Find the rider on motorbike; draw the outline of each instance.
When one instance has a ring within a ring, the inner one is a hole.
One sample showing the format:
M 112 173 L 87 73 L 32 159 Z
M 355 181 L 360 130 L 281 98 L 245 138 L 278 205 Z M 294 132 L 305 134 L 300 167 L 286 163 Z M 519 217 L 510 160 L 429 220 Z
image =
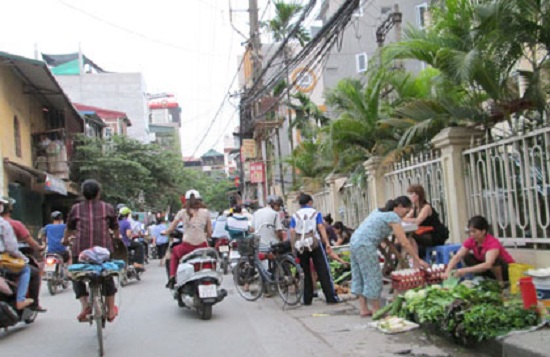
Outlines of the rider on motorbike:
M 169 228 L 160 234 L 166 235 L 170 235 L 176 228 L 180 221 L 183 223 L 185 232 L 183 238 L 183 242 L 179 245 L 173 248 L 170 263 L 170 277 L 168 286 L 171 287 L 175 284 L 175 276 L 179 262 L 183 256 L 199 248 L 208 248 L 208 239 L 212 234 L 212 225 L 210 213 L 203 202 L 199 192 L 195 190 L 188 190 L 185 195 L 185 204 L 186 208 L 179 211 Z
M 60 255 L 65 263 L 71 264 L 71 257 L 67 248 L 67 247 L 62 244 L 65 228 L 66 230 L 66 224 L 63 223 L 63 214 L 58 211 L 54 211 L 51 215 L 52 223 L 45 226 L 45 234 L 47 245 L 47 253 L 51 253 Z
M 7 203 L 3 205 L 3 209 L 0 212 L 0 216 L 9 223 L 12 228 L 18 243 L 21 253 L 28 254 L 32 261 L 28 265 L 31 273 L 29 287 L 29 297 L 35 301 L 29 308 L 38 312 L 45 312 L 48 311 L 39 304 L 41 280 L 41 273 L 36 260 L 32 255 L 41 252 L 45 249 L 45 245 L 39 244 L 31 235 L 29 231 L 22 222 L 11 218 L 11 214 L 13 210 L 13 205 L 17 202 L 13 199 L 8 197 L 3 197 L 2 200 Z
M 131 214 L 131 210 L 127 207 L 122 207 L 119 212 L 119 228 L 121 237 L 124 243 L 130 250 L 134 250 L 136 258 L 135 257 L 134 267 L 137 269 L 143 269 L 144 259 L 144 249 L 143 244 L 136 239 L 133 238 L 131 223 L 128 218 L 129 218 Z
M 0 216 L 0 253 L 7 253 L 16 258 L 21 258 L 28 262 L 28 259 L 19 251 L 16 237 L 12 227 L 5 219 Z M 18 282 L 16 296 L 16 309 L 21 310 L 33 304 L 34 300 L 25 298 L 29 286 L 31 271 L 27 263 L 24 268 L 18 273 L 5 269 L 8 274 L 19 277 Z M 5 205 L 9 205 L 9 200 L 0 197 L 0 211 L 3 211 Z
M 63 244 L 68 245 L 70 237 L 74 235 L 74 244 L 72 248 L 73 262 L 77 263 L 79 254 L 84 250 L 97 246 L 104 247 L 113 253 L 113 245 L 110 230 L 112 230 L 114 239 L 120 239 L 119 228 L 116 212 L 112 206 L 100 200 L 101 185 L 96 181 L 89 179 L 82 183 L 81 190 L 85 200 L 72 206 L 67 219 L 67 227 L 63 241 Z M 102 292 L 105 296 L 105 300 L 108 310 L 107 321 L 112 322 L 118 313 L 115 303 L 115 295 L 117 291 L 113 277 L 105 277 Z M 88 300 L 88 292 L 84 281 L 73 281 L 73 289 L 75 292 L 76 298 L 80 300 L 82 309 L 77 319 L 82 322 L 87 321 L 87 316 L 91 313 L 92 309 Z

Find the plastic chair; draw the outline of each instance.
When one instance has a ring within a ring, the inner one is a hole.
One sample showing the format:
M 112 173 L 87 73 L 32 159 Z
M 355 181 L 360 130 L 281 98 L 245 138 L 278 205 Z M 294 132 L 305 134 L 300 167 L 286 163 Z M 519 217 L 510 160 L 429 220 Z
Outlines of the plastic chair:
M 448 264 L 451 258 L 451 253 L 456 254 L 462 245 L 460 244 L 447 244 L 438 246 L 430 247 L 426 247 L 426 254 L 424 258 L 425 262 L 431 263 L 431 257 L 433 252 L 436 251 L 436 264 Z

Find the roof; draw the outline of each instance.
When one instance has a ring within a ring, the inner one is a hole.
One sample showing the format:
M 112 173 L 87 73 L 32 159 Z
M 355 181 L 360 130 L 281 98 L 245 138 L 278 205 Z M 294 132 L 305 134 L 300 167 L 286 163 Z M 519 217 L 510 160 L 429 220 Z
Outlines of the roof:
M 221 153 L 220 153 L 213 149 L 211 149 L 203 155 L 202 154 L 203 159 L 205 157 L 216 157 L 221 156 L 221 157 L 225 156 Z
M 23 94 L 32 94 L 42 98 L 45 105 L 51 106 L 61 111 L 68 109 L 73 112 L 76 117 L 81 119 L 80 115 L 74 107 L 69 99 L 47 66 L 44 62 L 0 51 L 0 62 L 4 67 L 8 66 L 12 68 L 13 72 L 25 83 Z
M 107 125 L 102 119 L 102 118 L 97 115 L 96 112 L 92 111 L 79 111 L 81 115 L 82 115 L 88 120 L 96 124 L 101 127 L 107 127 Z
M 81 112 L 94 113 L 98 115 L 101 119 L 109 121 L 120 119 L 126 120 L 129 126 L 133 125 L 125 112 L 118 111 L 92 106 L 87 105 L 78 103 L 74 103 L 75 108 Z
M 78 62 L 80 54 L 77 52 L 73 53 L 56 55 L 42 54 L 43 59 L 49 66 L 56 67 L 66 64 L 71 63 L 76 64 L 76 72 L 72 73 L 64 73 L 67 74 L 80 74 L 80 69 L 78 65 Z M 88 58 L 82 54 L 82 60 L 84 64 L 88 64 L 93 67 L 99 72 L 107 72 L 101 68 Z

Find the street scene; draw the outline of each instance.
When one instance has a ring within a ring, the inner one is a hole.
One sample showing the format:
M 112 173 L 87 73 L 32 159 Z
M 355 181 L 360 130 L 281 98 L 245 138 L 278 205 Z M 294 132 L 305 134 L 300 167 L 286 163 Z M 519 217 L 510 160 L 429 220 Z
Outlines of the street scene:
M 189 355 L 282 356 L 550 357 L 550 0 L 199 0 L 142 4 L 129 1 L 23 0 L 3 5 L 8 15 L 1 25 L 0 66 L 0 351 L 8 356 L 127 356 Z

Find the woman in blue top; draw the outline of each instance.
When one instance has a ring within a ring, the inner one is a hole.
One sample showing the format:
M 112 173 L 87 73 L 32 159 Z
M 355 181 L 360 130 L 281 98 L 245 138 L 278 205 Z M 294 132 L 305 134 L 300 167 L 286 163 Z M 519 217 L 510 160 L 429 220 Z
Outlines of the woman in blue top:
M 401 220 L 411 209 L 412 204 L 409 198 L 405 196 L 401 196 L 393 200 L 389 200 L 384 208 L 377 209 L 370 214 L 355 231 L 352 236 L 350 242 L 352 277 L 352 283 L 351 292 L 359 297 L 360 307 L 360 317 L 370 316 L 380 308 L 380 297 L 383 283 L 378 254 L 378 247 L 384 238 L 388 237 L 392 233 L 396 236 L 398 241 L 405 250 L 413 259 L 416 265 L 427 267 L 426 263 L 422 261 L 410 244 L 401 225 Z M 370 300 L 372 310 L 367 306 Z
M 61 243 L 63 239 L 66 226 L 63 222 L 63 214 L 59 211 L 53 211 L 51 217 L 53 223 L 49 224 L 44 227 L 47 245 L 47 253 L 51 253 L 58 254 L 62 257 L 65 263 L 71 264 L 71 255 L 68 250 L 66 246 Z

